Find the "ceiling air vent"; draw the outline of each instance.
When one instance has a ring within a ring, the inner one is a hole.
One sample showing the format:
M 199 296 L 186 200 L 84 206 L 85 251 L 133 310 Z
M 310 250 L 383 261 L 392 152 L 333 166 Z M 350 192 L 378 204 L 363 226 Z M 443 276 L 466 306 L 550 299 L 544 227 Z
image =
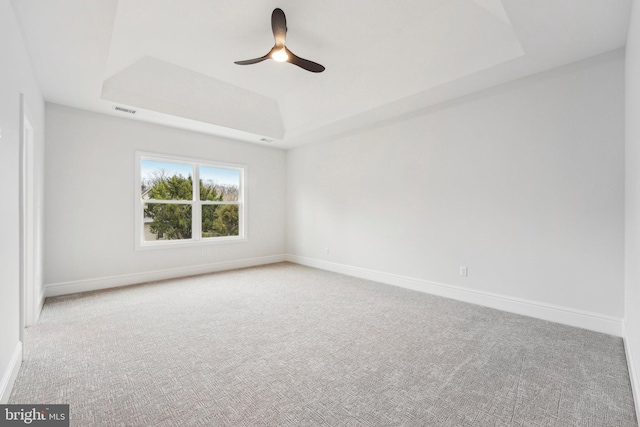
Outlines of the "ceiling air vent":
M 136 110 L 128 109 L 123 107 L 115 106 L 114 105 L 114 110 L 131 114 L 135 114 L 136 112 Z

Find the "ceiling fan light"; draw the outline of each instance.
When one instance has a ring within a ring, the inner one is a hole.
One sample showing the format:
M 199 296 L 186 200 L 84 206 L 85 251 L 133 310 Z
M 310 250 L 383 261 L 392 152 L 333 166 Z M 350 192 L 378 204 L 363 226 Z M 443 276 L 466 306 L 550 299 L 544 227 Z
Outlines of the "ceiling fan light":
M 289 58 L 288 54 L 284 48 L 281 49 L 272 53 L 272 59 L 273 59 L 278 62 L 286 62 Z

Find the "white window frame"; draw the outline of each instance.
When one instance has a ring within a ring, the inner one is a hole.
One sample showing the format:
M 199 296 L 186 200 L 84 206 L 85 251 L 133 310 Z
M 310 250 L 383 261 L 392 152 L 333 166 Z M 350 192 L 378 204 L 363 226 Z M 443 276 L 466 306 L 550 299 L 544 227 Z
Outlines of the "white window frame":
M 245 242 L 247 241 L 246 216 L 246 184 L 247 169 L 246 165 L 237 164 L 204 159 L 186 157 L 167 154 L 135 151 L 135 250 L 164 249 L 175 247 L 183 247 Z M 187 204 L 192 206 L 192 239 L 184 239 L 149 241 L 144 241 L 144 204 L 150 201 L 142 199 L 141 183 L 141 160 L 150 160 L 186 164 L 191 165 L 193 172 L 193 200 L 167 200 L 157 202 L 167 204 Z M 200 201 L 200 166 L 237 170 L 240 174 L 240 188 L 237 202 L 222 202 Z M 202 238 L 202 205 L 223 205 L 226 204 L 238 205 L 239 236 L 210 237 Z

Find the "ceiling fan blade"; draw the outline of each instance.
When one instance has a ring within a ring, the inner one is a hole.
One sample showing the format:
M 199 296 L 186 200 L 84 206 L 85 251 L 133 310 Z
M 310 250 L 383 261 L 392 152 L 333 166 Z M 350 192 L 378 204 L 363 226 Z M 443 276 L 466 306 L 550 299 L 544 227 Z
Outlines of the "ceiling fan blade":
M 271 19 L 273 35 L 277 46 L 284 46 L 285 42 L 286 34 L 287 31 L 286 18 L 284 13 L 281 9 L 277 8 L 273 10 Z
M 289 57 L 288 56 L 287 62 L 291 63 L 311 72 L 318 73 L 325 71 L 325 67 L 317 63 L 299 57 L 292 53 L 289 49 L 285 47 L 287 53 Z
M 240 61 L 235 61 L 234 63 L 238 65 L 248 65 L 255 64 L 261 62 L 270 58 L 271 52 L 271 50 L 268 54 L 262 57 L 258 58 Z

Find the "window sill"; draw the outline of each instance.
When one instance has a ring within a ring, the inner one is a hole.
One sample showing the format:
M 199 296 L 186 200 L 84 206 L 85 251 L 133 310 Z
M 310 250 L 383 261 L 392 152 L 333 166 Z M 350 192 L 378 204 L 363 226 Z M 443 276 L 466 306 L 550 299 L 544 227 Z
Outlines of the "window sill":
M 178 240 L 162 241 L 137 243 L 135 249 L 137 251 L 172 249 L 191 247 L 214 246 L 223 244 L 244 243 L 249 240 L 245 237 L 221 237 L 219 238 L 215 238 L 195 240 Z

